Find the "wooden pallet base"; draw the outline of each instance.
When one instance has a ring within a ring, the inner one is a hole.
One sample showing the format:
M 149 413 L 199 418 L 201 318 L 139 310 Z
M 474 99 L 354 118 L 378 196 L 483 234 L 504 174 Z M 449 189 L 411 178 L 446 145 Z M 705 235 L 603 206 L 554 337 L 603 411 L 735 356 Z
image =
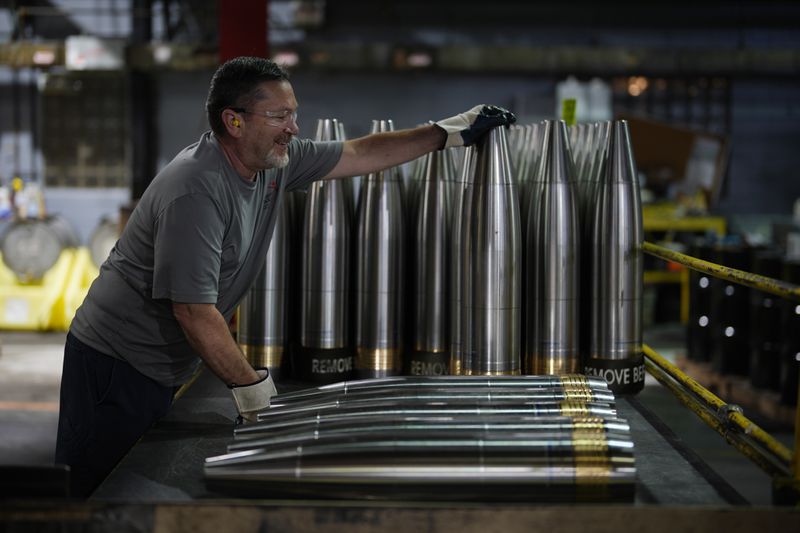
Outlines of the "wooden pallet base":
M 731 404 L 736 404 L 743 409 L 746 416 L 750 413 L 757 413 L 762 417 L 783 428 L 793 428 L 795 415 L 795 408 L 781 404 L 779 394 L 773 391 L 753 387 L 748 378 L 737 376 L 721 374 L 714 370 L 710 363 L 694 361 L 680 355 L 676 360 L 676 366 L 724 401 Z

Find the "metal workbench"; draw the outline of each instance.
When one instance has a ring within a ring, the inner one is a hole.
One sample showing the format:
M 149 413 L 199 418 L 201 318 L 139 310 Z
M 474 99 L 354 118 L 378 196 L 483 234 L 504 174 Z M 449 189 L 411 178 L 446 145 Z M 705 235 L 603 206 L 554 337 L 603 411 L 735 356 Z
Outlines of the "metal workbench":
M 634 503 L 591 504 L 543 504 L 539 502 L 459 502 L 376 500 L 237 499 L 208 491 L 203 478 L 204 458 L 223 453 L 233 438 L 234 405 L 227 388 L 207 371 L 179 398 L 165 418 L 144 435 L 88 501 L 20 501 L 0 506 L 0 530 L 15 531 L 57 530 L 66 533 L 114 532 L 119 533 L 154 533 L 182 531 L 194 533 L 289 531 L 321 533 L 406 533 L 410 531 L 433 533 L 465 533 L 553 531 L 584 533 L 589 531 L 671 533 L 678 531 L 723 531 L 727 533 L 800 530 L 800 510 L 774 507 L 758 508 L 747 506 L 740 496 L 676 439 L 668 429 L 636 397 L 617 399 L 618 414 L 629 421 L 637 459 L 637 483 Z
M 228 389 L 209 372 L 204 371 L 193 385 L 175 403 L 170 412 L 139 441 L 92 496 L 94 502 L 182 502 L 226 498 L 230 496 L 209 491 L 203 477 L 204 458 L 225 453 L 226 447 L 233 439 L 233 423 L 235 408 Z M 723 480 L 716 475 L 696 456 L 677 441 L 669 429 L 634 397 L 617 399 L 618 416 L 629 422 L 635 447 L 637 478 L 635 505 L 649 504 L 680 505 L 720 505 L 745 503 L 743 499 Z

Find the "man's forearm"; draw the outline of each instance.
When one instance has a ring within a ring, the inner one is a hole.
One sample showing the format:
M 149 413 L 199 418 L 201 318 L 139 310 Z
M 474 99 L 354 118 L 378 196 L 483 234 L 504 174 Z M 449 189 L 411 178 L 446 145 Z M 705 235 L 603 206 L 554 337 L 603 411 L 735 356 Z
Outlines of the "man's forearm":
M 441 147 L 445 139 L 445 134 L 443 130 L 433 125 L 428 125 L 417 128 L 390 132 L 372 134 L 356 139 L 345 142 L 340 162 L 325 179 L 329 179 L 368 174 L 410 161 Z
M 433 125 L 428 125 L 417 128 L 369 135 L 352 141 L 356 154 L 385 164 L 387 168 L 415 159 L 440 147 L 444 143 L 445 137 L 444 131 Z
M 235 384 L 240 385 L 252 383 L 258 380 L 259 376 L 247 361 L 236 344 L 229 331 L 228 326 L 224 318 L 212 304 L 174 304 L 173 308 L 175 315 L 184 331 L 191 346 L 198 354 L 212 372 L 228 385 Z
M 516 121 L 516 117 L 509 111 L 497 106 L 479 105 L 463 113 L 440 120 L 433 124 L 395 132 L 378 133 L 345 142 L 340 159 L 331 172 L 321 179 L 331 179 L 368 174 L 410 161 L 434 150 L 444 148 L 471 145 L 491 129 L 500 126 L 508 126 Z

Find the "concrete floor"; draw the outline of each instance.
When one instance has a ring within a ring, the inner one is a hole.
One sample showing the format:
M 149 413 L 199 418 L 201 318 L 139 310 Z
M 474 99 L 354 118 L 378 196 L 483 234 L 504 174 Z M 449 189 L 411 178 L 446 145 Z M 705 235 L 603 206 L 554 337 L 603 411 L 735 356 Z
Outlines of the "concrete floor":
M 0 465 L 52 465 L 57 424 L 60 381 L 65 333 L 34 333 L 0 332 L 0 461 Z M 640 396 L 644 404 L 654 412 L 676 435 L 688 447 L 750 503 L 757 505 L 769 505 L 771 501 L 771 480 L 683 406 L 663 387 L 648 376 L 647 386 Z M 680 326 L 668 326 L 646 332 L 645 341 L 668 358 L 672 358 L 682 350 L 683 336 Z M 768 428 L 775 437 L 791 448 L 793 435 L 789 428 Z
M 0 337 L 0 435 L 0 465 L 45 465 L 53 463 L 58 415 L 59 395 L 65 333 L 21 333 L 1 332 Z

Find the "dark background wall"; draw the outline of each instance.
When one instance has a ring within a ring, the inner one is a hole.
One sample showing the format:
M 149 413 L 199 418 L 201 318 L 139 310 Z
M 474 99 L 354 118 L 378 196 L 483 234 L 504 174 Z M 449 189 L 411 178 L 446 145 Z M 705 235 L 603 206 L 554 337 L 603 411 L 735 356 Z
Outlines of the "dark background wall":
M 334 117 L 343 120 L 351 137 L 367 134 L 372 118 L 392 118 L 399 129 L 456 113 L 484 101 L 512 108 L 524 123 L 554 117 L 556 84 L 572 73 L 584 81 L 595 75 L 609 82 L 636 75 L 697 78 L 718 76 L 726 79 L 729 97 L 725 132 L 732 150 L 716 213 L 788 215 L 800 193 L 800 177 L 795 158 L 800 139 L 800 3 L 779 1 L 697 2 L 686 4 L 651 2 L 621 7 L 593 2 L 542 3 L 518 0 L 421 2 L 336 0 L 325 3 L 323 23 L 285 33 L 273 17 L 269 31 L 272 52 L 296 48 L 304 61 L 291 75 L 300 104 L 301 135 L 312 136 L 316 119 Z M 154 166 L 160 169 L 179 149 L 196 140 L 207 127 L 203 106 L 212 68 L 181 70 L 154 70 L 150 73 L 156 97 L 142 112 L 153 114 Z M 131 39 L 130 6 L 148 4 L 142 0 L 95 1 L 102 23 L 91 24 L 91 8 L 70 15 L 69 1 L 16 2 L 16 6 L 30 3 L 65 15 L 30 18 L 16 35 L 0 33 L 0 45 L 14 39 L 61 39 L 90 27 L 100 36 Z M 190 2 L 153 2 L 152 40 L 195 44 L 198 50 L 214 50 L 220 3 L 214 0 Z M 60 132 L 41 128 L 41 117 L 30 109 L 38 88 L 47 85 L 42 73 L 18 73 L 16 90 L 11 85 L 11 68 L 0 65 L 0 137 L 16 131 L 15 113 L 23 134 L 33 132 L 34 149 L 41 151 L 45 139 L 58 144 Z M 442 61 L 420 71 L 396 69 L 391 60 L 395 48 L 455 51 L 455 62 L 484 50 L 521 50 L 526 54 L 515 64 L 510 53 L 492 52 L 476 63 L 455 67 Z M 82 224 L 93 216 L 104 193 L 99 189 L 91 207 L 78 200 L 93 195 L 49 192 L 53 210 L 77 211 Z M 36 155 L 21 154 L 19 168 L 10 168 L 8 150 L 0 155 L 0 182 L 6 185 L 16 171 L 40 179 L 43 165 L 35 166 Z M 306 60 L 319 50 L 330 56 L 335 66 L 314 67 Z M 615 99 L 615 112 L 642 111 L 636 104 Z M 107 189 L 109 199 L 126 195 L 124 188 Z M 271 0 L 273 8 L 290 4 L 284 0 Z M 135 148 L 131 134 L 124 158 Z M 698 127 L 676 121 L 675 126 Z M 384 58 L 376 69 L 376 57 Z
M 800 195 L 800 166 L 797 161 L 800 156 L 800 80 L 742 80 L 735 83 L 733 87 L 731 142 L 731 155 L 727 180 L 719 208 L 721 212 L 730 214 L 745 213 L 790 213 L 795 201 Z

